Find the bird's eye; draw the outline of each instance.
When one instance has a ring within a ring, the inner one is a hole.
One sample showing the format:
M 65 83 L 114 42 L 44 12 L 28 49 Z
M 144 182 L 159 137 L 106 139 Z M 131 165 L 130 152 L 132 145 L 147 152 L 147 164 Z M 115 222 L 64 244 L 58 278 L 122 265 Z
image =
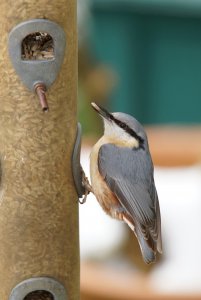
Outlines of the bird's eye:
M 121 128 L 125 128 L 127 126 L 123 123 L 121 123 L 120 126 Z

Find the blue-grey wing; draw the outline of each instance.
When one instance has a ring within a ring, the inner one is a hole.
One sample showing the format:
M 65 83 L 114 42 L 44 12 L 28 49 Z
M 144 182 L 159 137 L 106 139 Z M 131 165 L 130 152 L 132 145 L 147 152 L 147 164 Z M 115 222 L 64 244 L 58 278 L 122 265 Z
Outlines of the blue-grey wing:
M 106 183 L 118 199 L 123 207 L 133 220 L 134 225 L 138 228 L 151 248 L 155 251 L 157 250 L 161 253 L 161 240 L 160 217 L 160 212 L 157 193 L 156 190 L 153 177 L 153 164 L 149 153 L 143 149 L 131 149 L 122 147 L 118 147 L 112 144 L 106 144 L 100 147 L 98 158 L 99 171 Z

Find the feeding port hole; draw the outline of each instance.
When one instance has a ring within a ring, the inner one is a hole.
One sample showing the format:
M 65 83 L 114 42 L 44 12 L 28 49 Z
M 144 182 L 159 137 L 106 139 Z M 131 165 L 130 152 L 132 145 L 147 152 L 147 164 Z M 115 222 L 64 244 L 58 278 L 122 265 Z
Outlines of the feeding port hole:
M 24 60 L 49 60 L 54 59 L 54 47 L 53 38 L 48 33 L 42 32 L 36 32 L 28 35 L 23 39 L 21 46 L 21 59 Z
M 50 292 L 42 290 L 36 290 L 38 291 L 34 291 L 25 296 L 26 297 L 22 300 L 55 300 L 53 295 Z

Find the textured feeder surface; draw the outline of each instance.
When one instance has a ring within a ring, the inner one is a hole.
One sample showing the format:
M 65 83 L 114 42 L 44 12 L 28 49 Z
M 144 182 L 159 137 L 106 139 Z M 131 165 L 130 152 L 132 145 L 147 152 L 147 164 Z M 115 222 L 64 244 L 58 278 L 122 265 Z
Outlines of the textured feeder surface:
M 30 293 L 22 300 L 54 300 L 54 299 L 53 295 L 48 292 L 44 291 L 37 291 Z
M 76 108 L 77 84 L 76 5 L 75 0 L 60 0 L 56 1 L 42 0 L 38 1 L 28 0 L 1 0 L 0 5 L 1 22 L 0 31 L 1 35 L 0 44 L 0 116 L 0 154 L 2 173 L 0 192 L 0 300 L 8 300 L 11 290 L 19 283 L 28 278 L 46 276 L 55 278 L 64 285 L 67 291 L 69 300 L 79 299 L 79 276 L 78 231 L 77 198 L 71 174 L 71 157 L 74 140 L 76 133 Z M 57 23 L 64 28 L 67 38 L 67 45 L 64 62 L 60 72 L 55 82 L 48 91 L 47 95 L 50 111 L 44 114 L 36 96 L 24 87 L 14 70 L 9 59 L 7 46 L 8 34 L 13 27 L 21 22 L 35 18 L 46 18 Z

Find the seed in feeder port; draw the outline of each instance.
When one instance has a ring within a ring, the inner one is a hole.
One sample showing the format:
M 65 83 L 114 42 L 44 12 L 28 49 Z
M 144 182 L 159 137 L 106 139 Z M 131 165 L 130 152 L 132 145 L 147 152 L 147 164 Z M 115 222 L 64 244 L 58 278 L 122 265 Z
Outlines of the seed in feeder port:
M 22 42 L 21 56 L 22 60 L 49 60 L 54 58 L 54 45 L 52 37 L 48 34 L 47 33 L 35 32 L 37 33 L 28 34 L 30 35 L 26 36 Z

